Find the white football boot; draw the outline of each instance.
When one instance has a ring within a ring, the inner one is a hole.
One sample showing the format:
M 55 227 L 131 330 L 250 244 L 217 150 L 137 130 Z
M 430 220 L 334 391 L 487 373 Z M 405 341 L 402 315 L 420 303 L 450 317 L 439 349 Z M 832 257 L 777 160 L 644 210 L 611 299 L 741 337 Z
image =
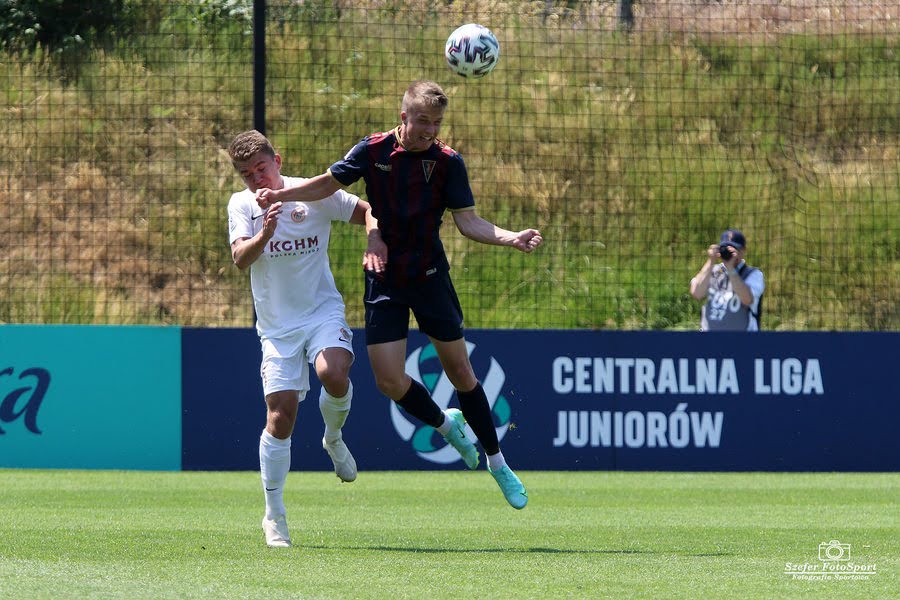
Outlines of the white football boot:
M 263 516 L 262 525 L 265 535 L 267 547 L 282 548 L 291 547 L 292 545 L 285 516 L 281 515 L 273 519 L 268 519 Z
M 322 443 L 323 447 L 330 457 L 333 463 L 335 474 L 344 482 L 353 482 L 357 476 L 357 465 L 352 455 L 341 437 L 334 441 L 330 442 L 323 438 Z

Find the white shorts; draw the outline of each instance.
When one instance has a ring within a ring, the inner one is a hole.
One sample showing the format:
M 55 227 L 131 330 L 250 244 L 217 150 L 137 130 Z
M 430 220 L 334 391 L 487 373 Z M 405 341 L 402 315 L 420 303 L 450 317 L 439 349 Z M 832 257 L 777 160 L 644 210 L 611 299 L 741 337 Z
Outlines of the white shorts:
M 309 366 L 323 349 L 336 347 L 345 349 L 354 355 L 352 344 L 352 331 L 343 316 L 334 316 L 311 323 L 286 337 L 261 339 L 263 356 L 260 371 L 265 396 L 277 391 L 294 390 L 305 392 L 309 390 Z M 301 400 L 305 394 L 301 393 Z

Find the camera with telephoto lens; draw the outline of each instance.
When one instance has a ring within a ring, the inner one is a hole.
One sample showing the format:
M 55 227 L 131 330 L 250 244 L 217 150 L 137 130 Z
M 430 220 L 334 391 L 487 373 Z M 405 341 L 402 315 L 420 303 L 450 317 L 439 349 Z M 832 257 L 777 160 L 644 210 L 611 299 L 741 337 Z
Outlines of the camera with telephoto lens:
M 733 255 L 731 248 L 727 245 L 724 244 L 719 246 L 720 257 L 724 260 L 729 260 Z

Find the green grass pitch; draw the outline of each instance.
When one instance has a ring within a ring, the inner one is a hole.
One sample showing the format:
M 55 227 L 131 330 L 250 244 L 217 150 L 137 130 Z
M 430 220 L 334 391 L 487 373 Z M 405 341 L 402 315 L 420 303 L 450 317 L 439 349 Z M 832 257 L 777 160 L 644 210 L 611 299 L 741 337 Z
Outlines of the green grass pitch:
M 521 512 L 509 508 L 484 469 L 477 472 L 362 472 L 354 484 L 340 484 L 332 473 L 290 473 L 287 489 L 288 517 L 295 546 L 289 549 L 266 549 L 260 527 L 263 499 L 258 473 L 0 470 L 0 598 L 458 598 L 897 598 L 900 546 L 900 474 L 519 472 L 529 489 L 530 505 Z M 795 579 L 785 573 L 786 563 L 818 565 L 818 544 L 834 540 L 849 545 L 851 563 L 871 566 L 876 572 L 863 578 Z

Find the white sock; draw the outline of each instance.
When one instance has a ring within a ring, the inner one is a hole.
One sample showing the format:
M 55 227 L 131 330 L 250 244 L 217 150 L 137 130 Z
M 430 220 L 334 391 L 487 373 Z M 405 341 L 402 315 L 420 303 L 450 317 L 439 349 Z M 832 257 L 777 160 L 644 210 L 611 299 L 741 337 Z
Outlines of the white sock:
M 283 497 L 284 487 L 287 475 L 290 469 L 291 455 L 291 437 L 283 440 L 274 437 L 263 429 L 260 439 L 259 453 L 260 459 L 260 471 L 265 494 L 266 508 L 266 518 L 271 519 L 286 513 Z
M 319 405 L 325 425 L 325 439 L 328 441 L 334 441 L 341 438 L 341 430 L 349 414 L 353 392 L 352 382 L 349 382 L 348 390 L 344 397 L 340 398 L 336 398 L 327 393 L 323 385 L 321 389 L 319 399 Z
M 452 420 L 447 416 L 445 411 L 443 411 L 444 417 L 443 423 L 440 426 L 436 428 L 441 435 L 446 436 L 450 431 L 452 424 Z
M 487 455 L 487 459 L 488 467 L 491 471 L 497 471 L 501 469 L 506 465 L 506 461 L 501 451 L 496 454 L 492 455 Z

